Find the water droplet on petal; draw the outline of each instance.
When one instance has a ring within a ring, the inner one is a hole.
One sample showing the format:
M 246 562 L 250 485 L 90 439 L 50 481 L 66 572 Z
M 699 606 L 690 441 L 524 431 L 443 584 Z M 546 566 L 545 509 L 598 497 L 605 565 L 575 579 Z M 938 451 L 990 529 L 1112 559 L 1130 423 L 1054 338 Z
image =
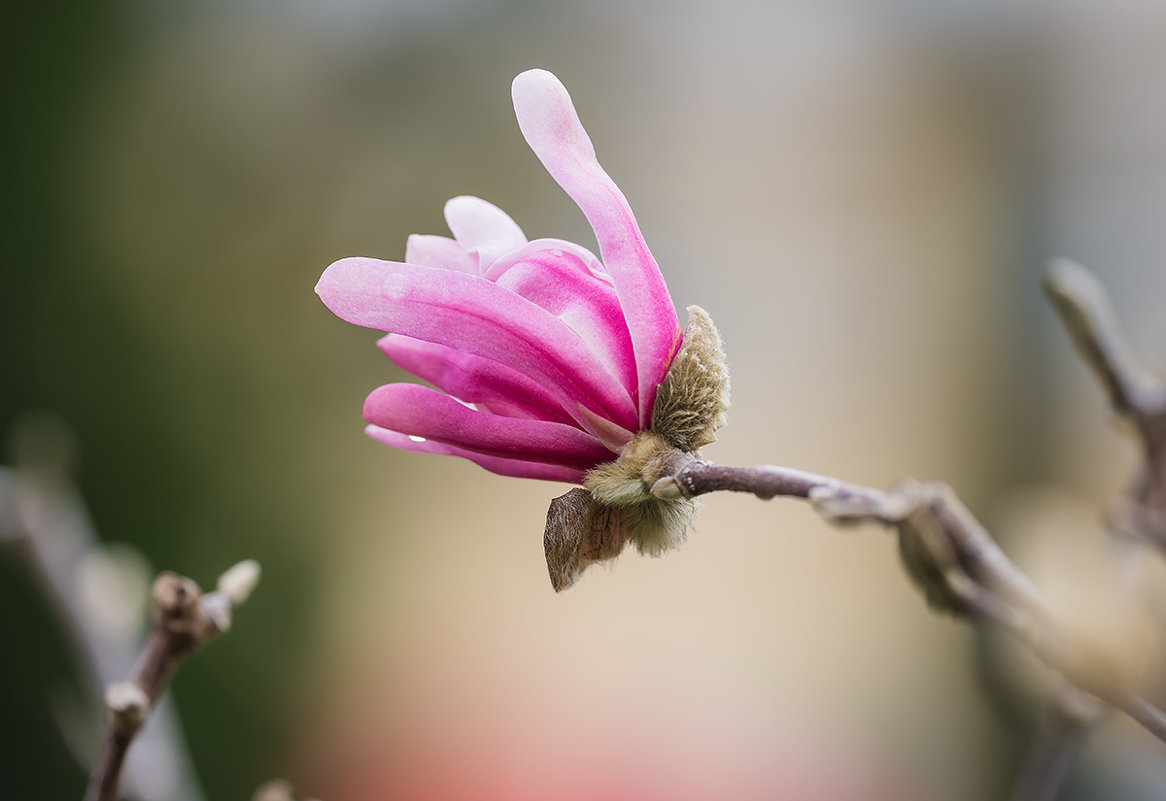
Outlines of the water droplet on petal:
M 426 442 L 426 438 L 419 436 L 413 435 L 409 435 L 409 439 L 413 441 L 418 443 L 422 443 Z

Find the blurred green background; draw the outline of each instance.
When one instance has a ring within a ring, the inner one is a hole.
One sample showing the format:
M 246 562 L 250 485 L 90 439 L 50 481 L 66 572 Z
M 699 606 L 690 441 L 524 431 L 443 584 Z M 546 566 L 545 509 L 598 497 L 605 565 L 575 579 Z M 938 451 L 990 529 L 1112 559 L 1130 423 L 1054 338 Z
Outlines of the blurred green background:
M 533 65 L 553 70 L 569 88 L 605 166 L 628 195 L 680 308 L 698 302 L 719 322 L 734 373 L 731 424 L 707 456 L 726 463 L 780 462 L 880 486 L 905 476 L 946 479 L 1032 569 L 1080 596 L 1076 571 L 1100 545 L 1102 507 L 1122 490 L 1136 460 L 1038 292 L 1047 259 L 1067 255 L 1092 267 L 1112 291 L 1134 344 L 1161 368 L 1166 352 L 1166 106 L 1166 7 L 1132 2 L 890 1 L 539 3 L 504 0 L 254 0 L 49 2 L 17 2 L 0 28 L 4 84 L 0 432 L 29 411 L 50 410 L 70 423 L 81 451 L 77 480 L 101 535 L 207 584 L 242 557 L 261 561 L 265 579 L 230 634 L 185 665 L 172 690 L 207 798 L 244 799 L 263 780 L 284 775 L 324 799 L 518 797 L 615 797 L 594 776 L 622 775 L 636 796 L 707 797 L 760 797 L 849 776 L 880 797 L 999 798 L 1029 743 L 1037 705 L 1018 689 L 1004 648 L 928 611 L 900 572 L 890 536 L 830 530 L 798 504 L 709 497 L 686 549 L 656 561 L 628 555 L 560 597 L 548 587 L 540 538 L 547 501 L 567 487 L 499 478 L 457 461 L 393 452 L 361 436 L 360 401 L 375 385 L 406 378 L 378 354 L 374 334 L 333 319 L 311 291 L 324 266 L 345 255 L 402 258 L 408 233 L 445 233 L 440 207 L 449 196 L 477 193 L 507 210 L 529 234 L 594 243 L 585 221 L 524 145 L 509 107 L 510 78 Z M 19 559 L 0 557 L 0 799 L 79 798 L 84 779 L 54 723 L 55 700 L 78 680 L 67 642 Z M 1095 736 L 1072 779 L 1071 798 L 1158 797 L 1164 786 L 1164 747 L 1118 721 Z

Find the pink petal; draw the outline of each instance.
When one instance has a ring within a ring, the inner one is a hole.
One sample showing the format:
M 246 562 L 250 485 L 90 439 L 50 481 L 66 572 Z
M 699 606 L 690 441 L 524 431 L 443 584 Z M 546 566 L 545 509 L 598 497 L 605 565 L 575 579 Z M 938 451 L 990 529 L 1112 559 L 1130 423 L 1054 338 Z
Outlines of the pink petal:
M 585 470 L 611 459 L 611 453 L 597 439 L 575 427 L 553 422 L 500 416 L 474 410 L 451 397 L 424 386 L 399 383 L 378 387 L 366 398 L 362 416 L 371 424 L 408 435 L 421 437 L 484 455 L 516 460 L 537 462 Z
M 678 317 L 659 269 L 646 245 L 626 198 L 598 163 L 592 143 L 581 124 L 567 90 L 555 76 L 543 70 L 531 70 L 516 76 L 512 89 L 515 110 L 523 135 L 553 178 L 579 206 L 595 231 L 605 266 L 615 282 L 634 346 L 638 372 L 640 425 L 647 428 L 657 386 L 663 378 L 681 339 Z
M 585 428 L 590 433 L 614 454 L 619 455 L 623 449 L 634 437 L 634 433 L 610 421 L 600 418 L 582 407 L 579 412 L 586 418 Z
M 378 441 L 396 448 L 422 453 L 457 456 L 470 460 L 489 471 L 500 475 L 524 478 L 530 478 L 580 484 L 584 481 L 586 471 L 555 465 L 499 458 L 488 456 L 430 440 L 417 441 L 410 436 L 369 424 L 364 431 L 367 435 Z
M 447 201 L 444 210 L 445 218 L 456 240 L 467 252 L 480 254 L 480 272 L 484 272 L 496 259 L 526 244 L 527 238 L 519 226 L 503 211 L 489 202 L 473 196 L 459 196 Z
M 479 273 L 479 260 L 454 240 L 444 236 L 412 234 L 407 238 L 405 262 L 428 267 L 441 268 L 470 273 Z
M 614 288 L 605 274 L 595 272 L 598 262 L 592 254 L 583 248 L 558 240 L 537 240 L 494 263 L 486 275 L 496 283 L 535 303 L 564 322 L 579 335 L 610 372 L 618 377 L 633 399 L 638 396 L 635 355 L 622 309 Z
M 599 258 L 591 251 L 579 244 L 556 238 L 543 237 L 524 244 L 523 248 L 516 250 L 561 250 L 574 257 L 568 262 L 583 272 L 592 275 L 614 289 L 614 283 Z M 498 261 L 483 274 L 486 278 L 496 281 L 514 261 L 506 257 Z
M 635 404 L 620 383 L 567 325 L 531 302 L 483 278 L 453 271 L 363 258 L 348 258 L 335 262 L 326 269 L 315 289 L 330 310 L 348 322 L 433 342 L 502 363 L 542 384 L 574 418 L 577 403 L 626 428 L 637 429 Z
M 571 424 L 572 418 L 539 383 L 499 362 L 462 352 L 449 347 L 396 334 L 389 334 L 378 341 L 378 346 L 397 365 L 461 401 L 474 404 L 496 414 L 554 421 Z

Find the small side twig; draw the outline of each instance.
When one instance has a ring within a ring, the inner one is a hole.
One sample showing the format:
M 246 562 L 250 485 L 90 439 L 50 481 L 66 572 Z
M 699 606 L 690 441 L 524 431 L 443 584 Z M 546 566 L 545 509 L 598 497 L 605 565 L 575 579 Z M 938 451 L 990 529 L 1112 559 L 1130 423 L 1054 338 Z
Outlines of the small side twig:
M 1144 429 L 1149 421 L 1166 411 L 1166 383 L 1151 374 L 1133 354 L 1122 333 L 1110 299 L 1103 286 L 1091 272 L 1079 264 L 1066 260 L 1057 260 L 1051 264 L 1044 278 L 1044 289 L 1082 357 L 1098 376 L 1116 413 L 1131 420 L 1145 435 Z
M 1146 463 L 1130 494 L 1120 529 L 1136 538 L 1166 548 L 1166 380 L 1153 374 L 1134 356 L 1121 331 L 1108 294 L 1093 274 L 1078 264 L 1062 260 L 1051 265 L 1044 282 L 1046 292 L 1083 358 L 1098 376 L 1117 415 L 1129 421 L 1135 429 L 1146 457 Z
M 194 651 L 230 627 L 233 608 L 248 598 L 259 578 L 259 564 L 249 560 L 236 565 L 221 576 L 216 591 L 204 594 L 194 581 L 171 572 L 162 572 L 155 581 L 152 590 L 154 626 L 137 665 L 127 680 L 110 685 L 106 692 L 108 725 L 101 753 L 91 774 L 84 801 L 112 801 L 116 800 L 122 766 L 130 745 L 148 718 L 151 708 L 162 694 L 180 663 Z

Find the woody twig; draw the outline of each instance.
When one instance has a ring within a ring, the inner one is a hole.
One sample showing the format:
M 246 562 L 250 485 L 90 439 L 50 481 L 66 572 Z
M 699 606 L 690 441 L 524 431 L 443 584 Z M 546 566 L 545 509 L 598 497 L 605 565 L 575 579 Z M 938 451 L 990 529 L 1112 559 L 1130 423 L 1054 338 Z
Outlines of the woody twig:
M 194 581 L 171 572 L 163 572 L 155 580 L 152 591 L 154 626 L 132 675 L 125 680 L 109 685 L 105 695 L 108 723 L 101 754 L 94 766 L 85 797 L 86 801 L 112 801 L 116 800 L 122 765 L 130 745 L 147 720 L 151 709 L 167 686 L 180 663 L 198 648 L 230 628 L 233 608 L 247 599 L 259 578 L 258 563 L 245 560 L 221 575 L 216 591 L 204 593 Z

